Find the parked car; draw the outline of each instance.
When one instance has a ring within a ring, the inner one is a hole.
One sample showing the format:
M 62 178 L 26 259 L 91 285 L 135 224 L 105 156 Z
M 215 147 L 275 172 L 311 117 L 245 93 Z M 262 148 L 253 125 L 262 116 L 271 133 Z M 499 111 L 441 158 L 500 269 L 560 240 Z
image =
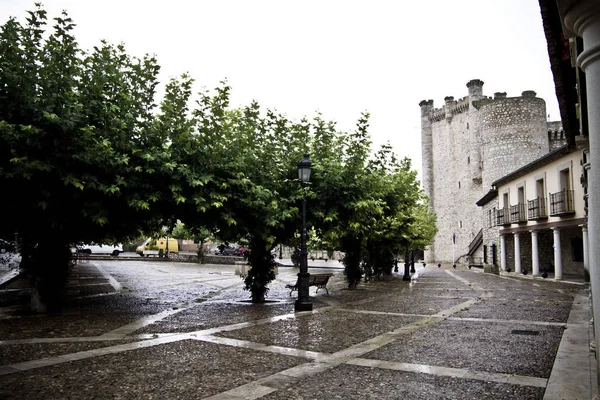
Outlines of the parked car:
M 232 256 L 239 255 L 238 252 L 239 246 L 234 246 L 222 244 L 220 245 L 219 245 L 215 251 L 215 255 L 221 255 Z
M 104 245 L 93 243 L 89 244 L 84 244 L 76 246 L 76 250 L 78 253 L 89 254 L 108 254 L 114 256 L 118 256 L 122 251 L 123 253 L 123 248 L 121 244 L 115 245 L 116 246 L 110 245 Z

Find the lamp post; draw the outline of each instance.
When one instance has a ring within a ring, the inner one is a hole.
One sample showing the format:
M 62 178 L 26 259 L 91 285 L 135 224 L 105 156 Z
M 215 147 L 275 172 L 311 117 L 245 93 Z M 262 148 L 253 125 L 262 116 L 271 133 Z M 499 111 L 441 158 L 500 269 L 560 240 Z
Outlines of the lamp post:
M 167 235 L 168 228 L 165 226 L 163 226 L 162 231 L 165 232 L 166 240 L 165 257 L 169 258 L 168 257 L 169 253 L 169 249 L 168 234 Z
M 307 251 L 306 206 L 306 198 L 303 193 L 302 208 L 302 224 L 300 262 L 300 271 L 298 275 L 298 298 L 295 303 L 295 311 L 312 311 L 312 303 L 309 294 L 309 277 L 307 261 Z M 305 154 L 302 160 L 298 161 L 298 169 L 299 179 L 302 185 L 310 181 L 311 168 L 312 164 L 308 154 Z

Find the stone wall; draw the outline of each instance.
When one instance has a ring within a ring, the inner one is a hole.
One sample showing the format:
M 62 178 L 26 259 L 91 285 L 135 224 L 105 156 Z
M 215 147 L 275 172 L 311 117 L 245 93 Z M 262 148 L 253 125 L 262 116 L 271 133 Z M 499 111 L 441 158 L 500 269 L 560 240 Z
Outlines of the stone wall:
M 478 129 L 481 135 L 483 166 L 482 176 L 484 187 L 489 187 L 496 180 L 548 153 L 548 145 L 545 100 L 535 97 L 535 92 L 525 91 L 521 97 L 482 101 L 479 106 L 480 114 Z
M 573 260 L 573 254 L 572 241 L 582 241 L 582 231 L 580 227 L 572 227 L 574 228 L 562 229 L 561 232 L 561 248 L 563 271 L 563 275 L 573 275 L 584 276 L 584 270 L 583 261 L 577 261 Z
M 499 250 L 499 231 L 496 225 L 496 211 L 498 207 L 497 197 L 487 203 L 482 207 L 483 213 L 483 243 L 482 247 L 485 246 L 484 265 L 493 265 L 493 245 L 495 245 L 497 250 L 496 261 L 496 265 L 500 265 Z
M 523 232 L 519 234 L 520 248 L 520 256 L 521 266 L 522 270 L 526 270 L 530 275 L 532 272 L 533 261 L 532 258 L 532 247 L 531 232 Z
M 506 247 L 505 251 L 506 261 L 506 268 L 511 269 L 509 270 L 515 272 L 514 250 L 514 239 L 513 235 L 504 235 L 505 239 L 505 243 Z M 498 257 L 499 261 L 500 259 L 500 254 Z
M 475 203 L 479 199 L 481 191 L 481 173 L 478 153 L 479 141 L 473 126 L 473 112 L 466 107 L 465 99 L 456 102 L 451 98 L 446 98 L 446 104 L 442 109 L 434 110 L 432 115 L 440 120 L 431 122 L 431 144 L 432 150 L 430 171 L 432 171 L 431 189 L 428 193 L 432 201 L 432 207 L 437 216 L 439 230 L 435 239 L 435 243 L 426 254 L 426 262 L 441 262 L 466 261 L 468 245 L 481 228 L 482 211 Z M 454 236 L 456 242 L 453 249 L 452 237 Z
M 543 230 L 538 232 L 538 246 L 540 269 L 540 274 L 544 271 L 550 272 L 554 272 L 554 264 L 553 241 L 553 236 L 551 230 Z

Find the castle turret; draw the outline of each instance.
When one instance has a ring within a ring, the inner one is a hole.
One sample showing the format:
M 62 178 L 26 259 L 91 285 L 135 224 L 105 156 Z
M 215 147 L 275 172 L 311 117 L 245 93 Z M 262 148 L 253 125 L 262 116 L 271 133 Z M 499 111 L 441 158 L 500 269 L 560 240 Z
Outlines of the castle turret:
M 479 100 L 483 98 L 483 89 L 484 82 L 478 79 L 473 79 L 466 84 L 468 91 L 470 106 L 473 109 L 473 102 Z
M 434 176 L 433 153 L 432 120 L 431 121 L 434 107 L 433 100 L 424 100 L 419 103 L 421 110 L 421 138 L 422 160 L 422 182 L 424 190 L 429 198 L 429 209 L 433 211 L 434 209 Z M 432 243 L 425 253 L 426 262 L 432 262 L 435 258 L 435 243 Z
M 432 133 L 431 114 L 433 110 L 433 100 L 424 100 L 419 103 L 421 110 L 421 137 L 422 159 L 422 175 L 423 185 L 425 192 L 430 198 L 430 208 L 433 209 L 433 150 Z
M 479 111 L 480 116 L 479 131 L 481 136 L 485 167 L 482 175 L 484 188 L 488 186 L 494 181 L 540 157 L 548 152 L 548 143 L 545 100 L 536 97 L 535 91 L 528 90 L 523 92 L 520 97 L 506 97 L 506 93 L 496 93 L 493 100 L 481 105 Z
M 452 119 L 452 115 L 451 108 L 454 102 L 454 97 L 450 96 L 448 96 L 444 98 L 445 102 L 445 117 L 447 121 L 450 121 Z

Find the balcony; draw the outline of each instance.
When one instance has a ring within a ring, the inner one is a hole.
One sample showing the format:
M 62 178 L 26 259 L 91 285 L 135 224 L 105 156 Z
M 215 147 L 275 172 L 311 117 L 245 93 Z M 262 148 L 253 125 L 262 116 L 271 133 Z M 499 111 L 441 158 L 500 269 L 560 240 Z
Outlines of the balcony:
M 562 191 L 550 194 L 550 216 L 561 216 L 570 215 L 575 213 L 573 197 L 574 197 L 574 190 L 562 190 Z
M 547 219 L 548 217 L 546 206 L 546 198 L 540 197 L 536 199 L 528 201 L 528 220 L 536 220 Z
M 519 203 L 519 204 L 512 206 L 510 206 L 510 222 L 513 223 L 518 223 L 527 222 L 527 216 L 525 212 L 525 204 L 523 203 Z
M 498 209 L 496 212 L 497 225 L 510 225 L 510 212 L 509 208 L 505 208 L 503 209 Z

